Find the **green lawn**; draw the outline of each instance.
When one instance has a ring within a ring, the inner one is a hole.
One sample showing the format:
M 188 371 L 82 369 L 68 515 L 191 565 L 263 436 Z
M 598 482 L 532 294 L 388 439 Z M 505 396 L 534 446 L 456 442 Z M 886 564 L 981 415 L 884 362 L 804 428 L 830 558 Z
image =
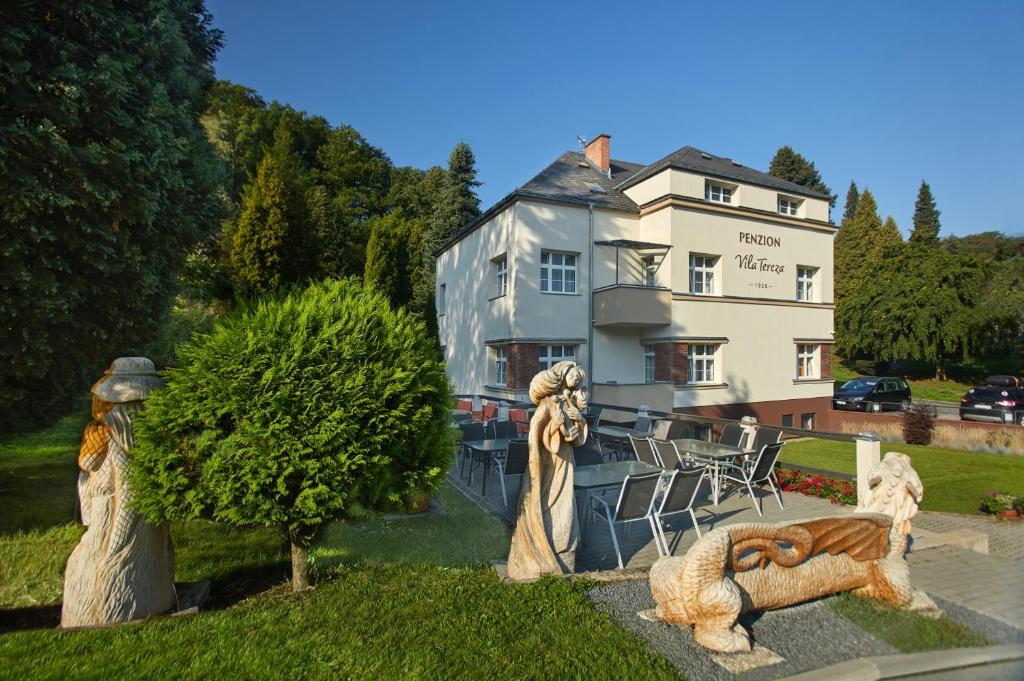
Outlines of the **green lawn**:
M 1024 492 L 1024 457 L 900 444 L 882 443 L 882 454 L 891 451 L 903 452 L 911 457 L 913 465 L 921 478 L 925 488 L 922 510 L 977 514 L 980 498 L 991 489 L 1019 493 Z M 850 474 L 856 474 L 855 444 L 827 440 L 807 439 L 790 442 L 783 448 L 781 461 Z
M 1022 354 L 1019 350 L 1004 356 L 991 358 L 978 362 L 963 362 L 951 364 L 948 368 L 948 378 L 945 382 L 934 379 L 934 366 L 921 363 L 912 363 L 906 367 L 903 376 L 911 387 L 912 397 L 919 399 L 953 402 L 958 402 L 968 389 L 984 381 L 986 376 L 996 374 L 1011 374 L 1016 375 L 1024 373 Z M 832 375 L 837 383 L 841 384 L 859 375 L 874 375 L 874 370 L 871 363 L 866 361 L 849 362 L 837 356 L 832 361 Z
M 874 601 L 845 593 L 829 601 L 831 608 L 875 636 L 889 643 L 901 653 L 910 653 L 953 648 L 985 646 L 990 642 L 982 635 L 948 618 L 930 619 L 920 614 L 887 607 Z
M 508 529 L 446 485 L 435 496 L 447 514 L 386 523 L 379 514 L 326 527 L 312 553 L 317 588 L 295 596 L 285 582 L 288 568 L 286 544 L 274 529 L 239 530 L 203 521 L 173 524 L 178 581 L 214 580 L 212 608 L 200 615 L 99 630 L 68 633 L 39 629 L 0 634 L 0 678 L 13 670 L 33 669 L 39 678 L 192 676 L 218 678 L 323 677 L 589 678 L 593 677 L 680 678 L 673 668 L 639 639 L 619 627 L 585 600 L 585 584 L 556 579 L 519 587 L 500 584 L 487 562 L 508 551 Z M 28 609 L 60 604 L 64 563 L 82 531 L 74 522 L 75 454 L 85 416 L 77 414 L 42 432 L 0 443 L 0 590 L 0 620 L 20 617 Z
M 312 551 L 316 589 L 296 596 L 286 582 L 288 566 L 286 543 L 271 529 L 238 530 L 205 521 L 173 524 L 178 581 L 213 580 L 213 599 L 200 615 L 90 631 L 66 632 L 37 628 L 0 634 L 0 677 L 28 668 L 39 678 L 181 677 L 240 678 L 288 677 L 471 678 L 680 678 L 676 671 L 642 641 L 593 608 L 585 597 L 586 583 L 551 578 L 534 584 L 511 586 L 500 583 L 486 562 L 508 551 L 508 529 L 446 485 L 434 495 L 447 514 L 389 522 L 371 512 L 359 520 L 328 525 Z M 0 622 L 39 621 L 24 614 L 42 609 L 52 613 L 60 602 L 63 566 L 82 530 L 74 522 L 75 456 L 84 415 L 77 415 L 39 433 L 0 442 L 0 588 Z M 885 640 L 938 641 L 939 647 L 974 644 L 968 634 L 912 619 L 898 620 L 899 614 L 873 615 L 854 604 L 839 611 L 859 623 L 864 618 L 900 624 L 883 626 L 875 633 Z
M 953 402 L 958 402 L 963 395 L 973 384 L 962 383 L 952 379 L 945 381 L 938 381 L 933 378 L 923 379 L 906 378 L 913 397 L 919 399 Z M 838 386 L 857 376 L 864 375 L 837 361 L 832 366 L 832 375 Z

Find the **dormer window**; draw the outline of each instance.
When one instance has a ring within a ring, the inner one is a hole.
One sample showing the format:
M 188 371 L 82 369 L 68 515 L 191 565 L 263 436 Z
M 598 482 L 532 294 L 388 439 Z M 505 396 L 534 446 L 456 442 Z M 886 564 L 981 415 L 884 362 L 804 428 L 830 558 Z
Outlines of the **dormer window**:
M 710 181 L 706 181 L 705 199 L 710 202 L 729 204 L 732 203 L 733 188 L 728 186 Z
M 787 197 L 779 196 L 778 199 L 778 213 L 784 215 L 793 216 L 797 216 L 802 201 Z

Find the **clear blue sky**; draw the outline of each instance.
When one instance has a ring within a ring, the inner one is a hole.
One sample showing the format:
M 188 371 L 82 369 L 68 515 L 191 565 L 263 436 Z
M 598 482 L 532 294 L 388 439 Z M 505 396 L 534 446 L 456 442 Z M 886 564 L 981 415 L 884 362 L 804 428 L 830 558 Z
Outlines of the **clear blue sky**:
M 485 208 L 538 172 L 564 150 L 575 148 L 576 135 L 612 134 L 612 158 L 648 163 L 688 144 L 765 171 L 777 147 L 788 144 L 814 162 L 840 200 L 833 214 L 839 216 L 850 179 L 873 190 L 883 216 L 892 214 L 907 233 L 920 180 L 928 180 L 942 212 L 943 235 L 993 230 L 1024 234 L 1021 204 L 1024 186 L 1024 2 L 886 2 L 834 3 L 584 2 L 367 2 L 206 0 L 226 41 L 217 63 L 218 76 L 255 88 L 261 95 L 354 127 L 398 164 L 422 167 L 444 163 L 454 143 L 464 139 L 475 150 Z

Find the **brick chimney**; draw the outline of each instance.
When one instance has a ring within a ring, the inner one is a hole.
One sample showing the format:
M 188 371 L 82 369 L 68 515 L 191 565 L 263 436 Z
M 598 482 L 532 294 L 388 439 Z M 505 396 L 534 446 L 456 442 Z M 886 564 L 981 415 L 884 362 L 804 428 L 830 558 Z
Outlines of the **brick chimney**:
M 610 135 L 602 133 L 598 135 L 587 143 L 585 147 L 585 157 L 599 169 L 606 174 L 610 172 Z

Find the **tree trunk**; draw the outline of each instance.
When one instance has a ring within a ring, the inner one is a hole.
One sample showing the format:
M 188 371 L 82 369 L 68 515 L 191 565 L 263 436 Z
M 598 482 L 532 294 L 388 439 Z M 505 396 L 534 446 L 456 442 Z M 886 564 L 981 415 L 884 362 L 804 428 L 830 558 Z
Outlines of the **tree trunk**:
M 945 369 L 945 362 L 943 357 L 939 357 L 936 361 L 936 374 L 935 378 L 940 381 L 946 381 L 947 377 Z
M 308 543 L 297 532 L 289 531 L 289 537 L 291 548 L 292 582 L 294 593 L 310 588 L 309 573 Z

